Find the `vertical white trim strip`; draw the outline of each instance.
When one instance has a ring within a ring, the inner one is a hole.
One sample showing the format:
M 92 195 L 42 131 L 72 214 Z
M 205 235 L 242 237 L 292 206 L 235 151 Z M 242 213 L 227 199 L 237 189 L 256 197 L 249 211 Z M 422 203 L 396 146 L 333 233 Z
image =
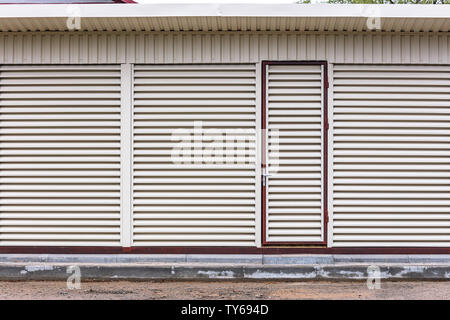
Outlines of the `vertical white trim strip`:
M 334 134 L 333 117 L 333 95 L 334 85 L 333 70 L 334 64 L 328 64 L 328 122 L 329 126 L 328 133 L 328 154 L 327 158 L 328 164 L 328 205 L 327 203 L 328 209 L 327 247 L 333 247 L 333 214 L 334 210 L 333 203 L 333 174 L 333 167 L 334 159 L 333 161 L 334 147 L 333 138 Z
M 133 168 L 132 161 L 132 99 L 133 92 L 132 87 L 133 83 L 132 68 L 132 64 L 121 64 L 121 245 L 124 247 L 131 247 L 132 243 L 132 172 Z
M 262 138 L 262 121 L 261 123 L 262 112 L 261 107 L 262 109 L 261 84 L 262 79 L 261 68 L 261 62 L 256 64 L 256 99 L 255 103 L 256 111 L 256 148 L 255 189 L 255 243 L 257 247 L 262 247 L 262 208 L 261 203 L 262 199 L 261 182 L 261 169 L 262 161 L 261 154 L 262 146 L 261 142 Z

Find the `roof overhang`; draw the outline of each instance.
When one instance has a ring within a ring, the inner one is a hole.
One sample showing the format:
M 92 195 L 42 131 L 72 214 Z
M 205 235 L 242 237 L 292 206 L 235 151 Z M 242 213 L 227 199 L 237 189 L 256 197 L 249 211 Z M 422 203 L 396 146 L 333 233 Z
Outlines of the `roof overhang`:
M 380 5 L 306 4 L 121 4 L 85 4 L 75 5 L 53 4 L 35 4 L 33 5 L 0 5 L 0 32 L 17 31 L 68 31 L 67 20 L 68 16 L 79 16 L 81 20 L 81 31 L 364 31 L 409 32 L 450 32 L 450 5 Z M 369 27 L 379 22 L 380 28 L 373 29 Z

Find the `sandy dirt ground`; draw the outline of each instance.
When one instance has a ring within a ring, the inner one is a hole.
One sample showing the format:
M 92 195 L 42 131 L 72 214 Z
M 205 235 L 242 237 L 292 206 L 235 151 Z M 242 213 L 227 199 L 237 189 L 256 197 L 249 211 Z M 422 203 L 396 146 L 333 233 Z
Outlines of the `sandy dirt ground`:
M 148 299 L 153 300 L 158 299 L 199 299 L 203 300 L 212 299 L 223 299 L 227 300 L 240 299 L 364 299 L 415 299 L 450 300 L 450 281 L 444 282 L 381 282 L 381 289 L 375 290 L 369 290 L 365 282 L 277 282 L 273 281 L 261 282 L 129 282 L 122 281 L 104 282 L 81 282 L 81 289 L 69 290 L 65 282 L 59 281 L 49 281 L 43 282 L 32 281 L 28 282 L 0 282 L 0 299 L 82 299 L 86 300 L 95 299 Z

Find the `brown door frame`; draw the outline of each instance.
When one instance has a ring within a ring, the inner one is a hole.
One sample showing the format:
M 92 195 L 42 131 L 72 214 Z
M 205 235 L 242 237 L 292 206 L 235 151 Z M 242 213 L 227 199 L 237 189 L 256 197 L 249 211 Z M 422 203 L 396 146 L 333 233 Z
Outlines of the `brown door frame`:
M 311 242 L 275 242 L 266 240 L 266 227 L 267 223 L 266 218 L 266 205 L 267 201 L 266 196 L 266 190 L 267 186 L 261 183 L 262 230 L 262 245 L 265 246 L 276 245 L 280 246 L 285 245 L 314 245 L 327 246 L 328 228 L 328 165 L 328 130 L 329 126 L 328 119 L 328 65 L 327 61 L 277 61 L 265 60 L 261 62 L 262 71 L 261 69 L 262 90 L 261 94 L 262 106 L 262 117 L 261 121 L 262 125 L 262 147 L 261 160 L 262 172 L 264 174 L 266 167 L 265 159 L 266 149 L 266 135 L 265 135 L 267 115 L 267 107 L 266 98 L 267 90 L 266 86 L 267 76 L 267 66 L 272 65 L 319 65 L 323 66 L 323 121 L 323 145 L 322 143 L 323 153 L 322 161 L 323 175 L 323 210 L 322 214 L 323 228 L 323 241 Z M 261 181 L 265 178 L 262 173 Z

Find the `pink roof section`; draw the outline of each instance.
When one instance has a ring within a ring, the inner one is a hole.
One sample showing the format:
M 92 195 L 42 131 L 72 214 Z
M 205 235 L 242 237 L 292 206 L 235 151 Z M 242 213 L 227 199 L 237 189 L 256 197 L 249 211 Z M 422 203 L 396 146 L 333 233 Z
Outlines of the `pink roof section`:
M 138 1 L 130 0 L 33 0 L 0 0 L 0 4 L 55 4 L 102 4 L 125 3 L 132 3 L 136 4 L 137 2 Z

